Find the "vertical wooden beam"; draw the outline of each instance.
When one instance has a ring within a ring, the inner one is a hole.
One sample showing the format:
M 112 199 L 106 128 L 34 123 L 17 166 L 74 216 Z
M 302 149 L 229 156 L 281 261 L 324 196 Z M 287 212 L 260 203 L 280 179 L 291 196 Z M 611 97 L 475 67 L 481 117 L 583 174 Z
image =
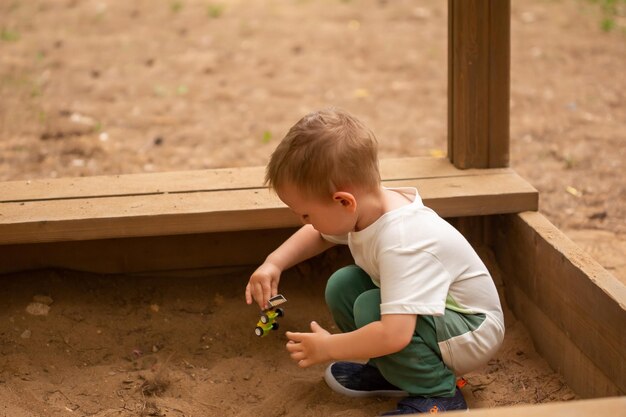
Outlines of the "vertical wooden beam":
M 508 166 L 509 158 L 509 107 L 510 85 L 510 0 L 448 0 L 448 157 L 457 168 L 491 168 Z

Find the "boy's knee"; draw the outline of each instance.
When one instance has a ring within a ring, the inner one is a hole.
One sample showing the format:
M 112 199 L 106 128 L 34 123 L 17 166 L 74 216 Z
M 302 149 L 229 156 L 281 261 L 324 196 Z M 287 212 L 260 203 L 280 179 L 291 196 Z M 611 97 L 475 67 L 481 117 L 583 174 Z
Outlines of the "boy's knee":
M 342 268 L 334 272 L 330 277 L 327 282 L 325 293 L 325 298 L 327 303 L 331 308 L 341 302 L 342 298 L 352 290 L 354 289 L 355 279 L 361 279 L 360 275 L 365 273 L 357 265 L 351 265 Z
M 357 328 L 363 327 L 372 322 L 379 321 L 381 317 L 380 310 L 380 289 L 372 289 L 361 294 L 356 300 L 354 304 L 354 317 Z

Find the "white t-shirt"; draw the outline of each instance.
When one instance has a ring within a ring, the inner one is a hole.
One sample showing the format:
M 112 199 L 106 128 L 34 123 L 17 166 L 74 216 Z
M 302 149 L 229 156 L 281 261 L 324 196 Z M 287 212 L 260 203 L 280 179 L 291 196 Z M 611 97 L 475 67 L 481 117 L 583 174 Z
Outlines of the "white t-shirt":
M 356 264 L 368 273 L 375 285 L 381 288 L 381 314 L 411 314 L 441 316 L 446 307 L 464 314 L 484 313 L 504 328 L 504 320 L 497 290 L 487 269 L 467 240 L 453 227 L 429 208 L 424 206 L 416 188 L 396 188 L 391 190 L 402 194 L 413 202 L 386 213 L 365 229 L 342 236 L 322 235 L 326 239 L 337 244 L 348 244 Z

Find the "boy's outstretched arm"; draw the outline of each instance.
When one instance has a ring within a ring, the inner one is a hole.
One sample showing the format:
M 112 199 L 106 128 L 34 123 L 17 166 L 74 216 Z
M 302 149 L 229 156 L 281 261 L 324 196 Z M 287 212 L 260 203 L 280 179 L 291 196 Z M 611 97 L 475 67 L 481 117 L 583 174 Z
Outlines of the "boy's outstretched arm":
M 265 262 L 252 274 L 246 287 L 245 294 L 247 305 L 256 301 L 261 309 L 267 308 L 267 302 L 271 296 L 276 295 L 281 273 L 287 269 L 305 260 L 317 255 L 335 245 L 335 244 L 322 238 L 321 234 L 309 224 L 302 227 L 266 258 Z
M 388 314 L 382 316 L 380 321 L 373 322 L 352 332 L 336 334 L 330 334 L 315 322 L 311 323 L 311 333 L 302 333 L 286 332 L 288 339 L 287 348 L 293 360 L 297 362 L 300 367 L 306 367 L 331 360 L 368 359 L 398 352 L 409 344 L 414 333 L 417 316 L 409 314 Z

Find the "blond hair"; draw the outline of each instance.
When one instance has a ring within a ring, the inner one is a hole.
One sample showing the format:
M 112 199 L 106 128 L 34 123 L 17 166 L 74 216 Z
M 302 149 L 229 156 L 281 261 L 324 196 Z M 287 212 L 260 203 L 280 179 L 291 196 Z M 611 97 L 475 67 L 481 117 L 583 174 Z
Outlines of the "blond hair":
M 307 114 L 293 126 L 272 154 L 266 170 L 265 182 L 274 190 L 279 189 L 286 184 L 290 184 L 312 196 L 324 198 L 330 196 L 336 191 L 352 187 L 368 190 L 378 189 L 380 182 L 377 153 L 377 141 L 373 132 L 357 119 L 344 111 L 332 108 Z

